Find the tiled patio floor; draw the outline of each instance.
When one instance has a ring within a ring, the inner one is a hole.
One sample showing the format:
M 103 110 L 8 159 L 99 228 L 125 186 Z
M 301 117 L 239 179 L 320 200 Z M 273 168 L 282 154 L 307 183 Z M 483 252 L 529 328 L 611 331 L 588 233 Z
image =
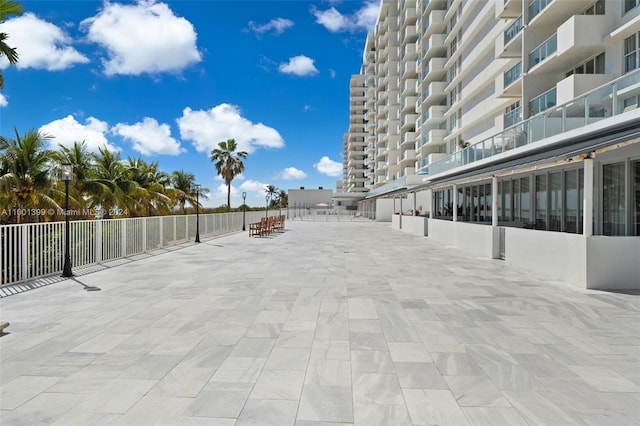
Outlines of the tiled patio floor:
M 287 232 L 264 240 L 237 233 L 153 256 L 2 299 L 0 320 L 11 321 L 10 334 L 0 338 L 0 422 L 3 426 L 44 424 L 69 425 L 349 425 L 638 425 L 640 421 L 640 296 L 579 290 L 540 277 L 497 260 L 476 259 L 421 238 L 395 231 L 386 223 L 287 222 Z M 79 282 L 102 290 L 85 292 Z

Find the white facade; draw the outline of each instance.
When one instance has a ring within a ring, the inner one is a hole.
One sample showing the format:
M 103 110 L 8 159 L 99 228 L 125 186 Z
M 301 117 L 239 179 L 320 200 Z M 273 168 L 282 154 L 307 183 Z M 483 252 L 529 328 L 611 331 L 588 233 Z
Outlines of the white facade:
M 368 199 L 425 193 L 429 201 L 428 237 L 476 254 L 548 269 L 550 274 L 579 286 L 603 288 L 640 288 L 637 265 L 623 254 L 631 247 L 640 250 L 640 84 L 640 0 L 444 0 L 382 1 L 376 29 L 367 38 L 360 80 L 365 82 L 366 152 Z M 605 248 L 617 256 L 593 263 Z M 602 236 L 617 236 L 613 243 Z

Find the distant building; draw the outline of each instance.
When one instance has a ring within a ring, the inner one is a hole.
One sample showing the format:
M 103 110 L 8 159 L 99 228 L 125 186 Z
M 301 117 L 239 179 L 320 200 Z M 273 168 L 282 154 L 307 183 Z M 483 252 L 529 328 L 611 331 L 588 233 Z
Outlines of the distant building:
M 403 206 L 416 204 L 416 196 L 428 216 L 428 237 L 479 256 L 498 258 L 539 269 L 558 279 L 586 288 L 640 288 L 640 103 L 640 0 L 383 0 L 375 28 L 367 36 L 360 73 L 350 81 L 350 121 L 344 144 L 344 187 L 347 192 L 362 194 L 361 207 L 371 210 L 382 198 L 405 197 Z

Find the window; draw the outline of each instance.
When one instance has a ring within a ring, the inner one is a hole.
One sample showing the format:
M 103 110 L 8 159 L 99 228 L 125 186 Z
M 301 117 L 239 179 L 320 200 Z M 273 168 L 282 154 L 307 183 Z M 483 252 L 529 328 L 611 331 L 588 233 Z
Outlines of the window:
M 635 161 L 631 163 L 631 167 L 633 176 L 633 187 L 632 192 L 634 209 L 633 207 L 633 217 L 632 221 L 633 227 L 633 235 L 640 236 L 640 161 Z
M 591 58 L 585 62 L 582 63 L 566 73 L 566 77 L 575 74 L 605 74 L 605 52 Z
M 556 172 L 554 173 L 550 173 L 548 177 L 549 191 L 549 225 L 548 230 L 553 231 L 561 231 L 562 219 L 562 172 Z
M 457 86 L 456 86 L 452 88 L 450 94 L 450 105 L 452 105 L 456 102 L 458 101 L 458 90 Z
M 457 49 L 457 37 L 454 37 L 451 43 L 450 42 L 450 47 L 449 52 L 450 52 L 449 56 L 452 57 L 455 53 Z
M 605 0 L 597 0 L 596 2 L 585 10 L 583 14 L 586 15 L 604 15 L 605 13 Z
M 626 13 L 638 6 L 638 0 L 624 0 L 624 12 Z
M 608 164 L 603 166 L 603 172 L 602 184 L 603 194 L 602 209 L 603 235 L 614 236 L 625 235 L 625 214 L 626 210 L 625 195 L 625 163 Z
M 629 37 L 624 40 L 624 67 L 625 73 L 632 71 L 638 67 L 638 40 L 640 33 L 637 33 Z
M 535 229 L 546 230 L 547 218 L 547 188 L 546 175 L 539 175 L 535 177 L 536 216 L 535 219 Z

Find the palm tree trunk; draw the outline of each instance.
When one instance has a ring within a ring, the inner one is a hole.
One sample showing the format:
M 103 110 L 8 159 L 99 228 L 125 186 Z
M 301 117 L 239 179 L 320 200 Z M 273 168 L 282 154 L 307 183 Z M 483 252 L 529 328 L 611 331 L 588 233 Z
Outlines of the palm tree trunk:
M 230 210 L 230 194 L 231 186 L 230 188 L 231 183 L 227 184 L 228 189 L 227 200 L 227 212 L 231 211 Z

